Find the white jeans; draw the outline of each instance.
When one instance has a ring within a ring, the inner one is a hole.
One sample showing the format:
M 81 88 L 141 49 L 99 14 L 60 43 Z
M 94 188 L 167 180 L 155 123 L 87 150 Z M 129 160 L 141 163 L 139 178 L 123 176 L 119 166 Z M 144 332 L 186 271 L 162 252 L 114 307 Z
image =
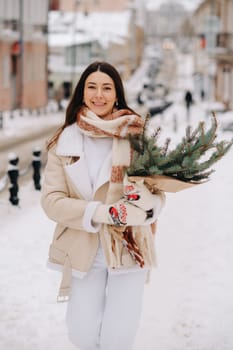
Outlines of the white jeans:
M 141 312 L 143 292 L 147 274 L 147 270 L 140 270 L 136 272 L 118 273 L 109 273 L 106 266 L 101 249 L 98 253 L 92 269 L 83 279 L 73 278 L 72 283 L 71 296 L 68 304 L 66 317 L 69 337 L 72 343 L 81 350 L 132 350 L 134 340 L 139 324 Z

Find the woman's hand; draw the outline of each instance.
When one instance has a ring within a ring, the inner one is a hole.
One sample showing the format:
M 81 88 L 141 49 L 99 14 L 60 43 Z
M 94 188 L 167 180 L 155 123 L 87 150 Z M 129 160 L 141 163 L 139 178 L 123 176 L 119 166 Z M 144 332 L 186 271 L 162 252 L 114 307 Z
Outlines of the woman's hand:
M 138 226 L 146 224 L 146 220 L 149 218 L 146 211 L 132 204 L 125 199 L 121 199 L 115 203 L 111 205 L 100 204 L 97 208 L 93 216 L 92 221 L 99 223 L 105 223 L 110 225 L 121 226 Z
M 161 206 L 161 202 L 164 195 L 160 192 L 157 193 L 159 194 L 152 194 L 141 179 L 140 180 L 136 182 L 132 182 L 128 179 L 127 175 L 125 175 L 123 185 L 124 185 L 123 190 L 123 192 L 125 200 L 146 211 L 148 211 L 154 208 L 159 205 L 160 206 Z

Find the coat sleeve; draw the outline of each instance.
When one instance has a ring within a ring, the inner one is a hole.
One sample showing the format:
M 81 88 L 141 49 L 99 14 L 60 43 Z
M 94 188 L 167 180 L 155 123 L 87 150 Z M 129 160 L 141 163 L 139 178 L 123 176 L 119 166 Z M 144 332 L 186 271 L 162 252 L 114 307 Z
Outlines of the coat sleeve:
M 89 202 L 85 200 L 76 198 L 71 198 L 69 194 L 69 190 L 65 173 L 61 160 L 55 153 L 54 147 L 48 153 L 48 158 L 44 173 L 44 177 L 42 185 L 42 190 L 41 205 L 46 214 L 50 219 L 67 227 L 74 229 L 81 230 L 85 230 L 85 225 L 83 222 L 84 215 Z

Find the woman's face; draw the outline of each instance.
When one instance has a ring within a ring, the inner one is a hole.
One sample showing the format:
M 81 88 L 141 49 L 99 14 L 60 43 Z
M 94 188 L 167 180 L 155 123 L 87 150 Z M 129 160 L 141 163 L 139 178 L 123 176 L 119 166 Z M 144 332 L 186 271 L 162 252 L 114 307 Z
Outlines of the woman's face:
M 104 118 L 107 115 L 112 112 L 117 98 L 116 95 L 116 91 L 114 83 L 110 76 L 100 71 L 97 71 L 90 74 L 87 78 L 85 82 L 84 89 L 84 102 L 87 107 L 92 111 L 99 116 Z

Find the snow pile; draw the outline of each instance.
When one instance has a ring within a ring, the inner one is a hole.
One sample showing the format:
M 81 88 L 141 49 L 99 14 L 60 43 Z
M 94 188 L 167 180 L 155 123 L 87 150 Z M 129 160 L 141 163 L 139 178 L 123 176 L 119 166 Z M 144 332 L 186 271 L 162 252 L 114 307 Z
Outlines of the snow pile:
M 232 326 L 233 322 L 233 281 L 232 277 L 233 259 L 232 251 L 233 239 L 232 229 L 233 185 L 231 160 L 233 155 L 232 150 L 215 166 L 216 172 L 208 183 L 174 194 L 167 194 L 166 206 L 160 218 L 156 240 L 158 259 L 158 267 L 152 274 L 150 284 L 146 286 L 143 313 L 135 350 L 231 350 L 233 346 Z M 0 320 L 1 324 L 0 337 L 0 347 L 8 350 L 73 349 L 67 338 L 64 318 L 66 304 L 55 304 L 60 274 L 46 269 L 47 253 L 55 223 L 48 220 L 40 207 L 40 193 L 34 191 L 31 183 L 20 190 L 21 208 L 9 207 L 6 198 L 1 199 L 0 271 L 1 287 L 0 291 L 1 305 Z

